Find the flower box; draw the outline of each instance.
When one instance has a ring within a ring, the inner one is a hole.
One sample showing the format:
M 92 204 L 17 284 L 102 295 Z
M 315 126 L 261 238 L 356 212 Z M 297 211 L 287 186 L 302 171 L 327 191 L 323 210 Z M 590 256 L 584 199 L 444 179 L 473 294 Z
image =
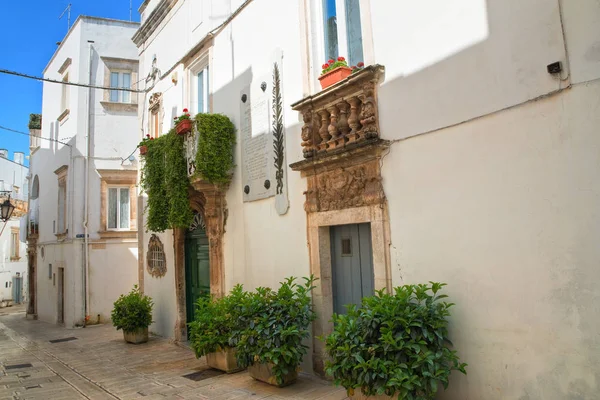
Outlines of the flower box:
M 208 366 L 215 369 L 223 371 L 229 374 L 237 372 L 244 370 L 238 364 L 235 356 L 236 352 L 235 348 L 226 347 L 225 349 L 219 348 L 218 351 L 212 353 L 206 354 L 206 361 Z
M 140 155 L 145 156 L 148 150 L 148 149 L 146 145 L 143 145 L 139 147 L 140 153 Z
M 348 67 L 341 66 L 321 75 L 319 79 L 322 89 L 324 89 L 346 78 L 352 74 L 352 69 Z
M 182 135 L 191 132 L 192 126 L 192 121 L 189 119 L 182 119 L 176 126 L 176 130 L 177 134 Z
M 267 383 L 274 386 L 278 387 L 282 387 L 287 386 L 295 382 L 297 378 L 298 374 L 297 370 L 295 369 L 291 371 L 286 375 L 285 375 L 281 384 L 278 384 L 275 376 L 272 371 L 273 364 L 267 363 L 257 363 L 248 367 L 248 372 L 251 377 L 256 380 Z

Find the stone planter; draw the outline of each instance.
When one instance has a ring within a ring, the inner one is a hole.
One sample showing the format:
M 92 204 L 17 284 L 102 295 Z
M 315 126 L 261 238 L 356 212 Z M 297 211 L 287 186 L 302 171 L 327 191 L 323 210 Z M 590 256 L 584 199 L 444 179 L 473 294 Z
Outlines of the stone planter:
M 353 395 L 348 397 L 353 400 L 388 400 L 397 399 L 397 396 L 378 395 L 372 396 L 367 396 L 363 394 L 361 389 L 355 389 L 355 391 Z
M 148 329 L 147 327 L 145 328 L 141 328 L 135 331 L 131 332 L 129 332 L 123 331 L 124 338 L 126 342 L 134 344 L 139 344 L 148 342 L 149 337 L 148 334 Z
M 277 384 L 276 378 L 272 372 L 273 364 L 259 363 L 248 367 L 248 371 L 250 376 L 256 380 L 264 382 L 277 387 L 282 387 L 287 386 L 295 382 L 297 378 L 298 374 L 297 370 L 291 371 L 285 376 L 282 384 Z
M 324 89 L 346 78 L 352 74 L 352 69 L 348 67 L 338 67 L 320 76 L 319 80 L 323 90 Z
M 177 134 L 182 135 L 183 135 L 190 132 L 192 128 L 192 123 L 191 119 L 184 119 L 179 122 L 176 126 L 176 130 Z
M 144 156 L 144 154 L 145 156 L 148 150 L 147 146 L 143 145 L 139 147 L 140 153 L 140 155 Z
M 237 350 L 234 348 L 226 347 L 225 349 L 221 349 L 215 352 L 207 354 L 206 357 L 207 364 L 209 367 L 223 371 L 229 374 L 243 370 L 243 368 L 239 367 L 235 356 Z

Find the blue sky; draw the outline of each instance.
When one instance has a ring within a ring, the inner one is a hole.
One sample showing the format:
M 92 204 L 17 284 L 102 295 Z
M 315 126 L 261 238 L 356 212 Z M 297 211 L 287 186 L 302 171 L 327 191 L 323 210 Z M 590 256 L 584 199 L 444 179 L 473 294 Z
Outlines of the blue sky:
M 57 47 L 56 42 L 61 41 L 67 32 L 67 21 L 66 13 L 62 20 L 57 19 L 69 3 L 68 0 L 31 0 L 27 1 L 0 1 L 0 68 L 41 76 L 44 69 Z M 0 74 L 0 125 L 28 133 L 29 113 L 41 113 L 42 86 L 41 82 L 18 77 Z M 81 15 L 129 20 L 129 0 L 71 0 L 71 24 Z M 0 148 L 7 148 L 11 159 L 15 150 L 29 154 L 29 137 L 5 131 L 0 129 Z M 139 21 L 137 10 L 142 0 L 133 0 L 133 21 Z

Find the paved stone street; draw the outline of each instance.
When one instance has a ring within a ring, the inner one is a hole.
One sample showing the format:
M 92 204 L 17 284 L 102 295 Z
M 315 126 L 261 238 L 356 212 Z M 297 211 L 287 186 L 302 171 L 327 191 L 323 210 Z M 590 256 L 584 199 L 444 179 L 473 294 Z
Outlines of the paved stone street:
M 185 378 L 185 375 L 206 371 L 204 375 L 209 375 L 214 371 L 208 369 L 203 359 L 197 360 L 192 351 L 158 337 L 151 337 L 149 343 L 141 345 L 125 344 L 122 334 L 109 325 L 94 326 L 83 329 L 67 329 L 38 321 L 26 320 L 23 313 L 0 315 L 0 399 L 178 399 L 212 399 L 216 400 L 269 399 L 337 400 L 346 398 L 345 390 L 310 376 L 302 375 L 294 385 L 280 389 L 255 381 L 245 372 L 229 375 L 224 374 L 197 381 Z M 54 343 L 49 340 L 76 338 L 77 339 Z

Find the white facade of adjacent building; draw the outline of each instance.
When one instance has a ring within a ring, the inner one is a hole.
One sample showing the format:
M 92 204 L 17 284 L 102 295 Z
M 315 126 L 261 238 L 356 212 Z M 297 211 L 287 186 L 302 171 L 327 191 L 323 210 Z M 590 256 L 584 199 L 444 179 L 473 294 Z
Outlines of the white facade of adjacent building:
M 26 205 L 28 189 L 28 169 L 24 164 L 24 152 L 14 152 L 12 161 L 9 157 L 8 150 L 0 148 L 0 203 L 6 200 L 10 194 L 11 203 L 16 206 L 11 219 L 5 222 L 0 221 L 0 306 L 25 302 L 27 298 L 27 260 L 26 253 L 27 247 L 23 230 L 26 226 L 21 226 L 21 219 L 26 209 Z
M 137 282 L 137 236 L 135 186 L 137 159 L 130 156 L 136 148 L 139 139 L 136 92 L 97 89 L 45 82 L 43 88 L 41 133 L 36 131 L 31 151 L 30 164 L 32 188 L 30 199 L 29 244 L 33 257 L 31 268 L 35 269 L 34 297 L 29 311 L 45 321 L 63 323 L 69 327 L 83 324 L 109 320 L 113 301 Z M 44 78 L 104 87 L 136 88 L 138 65 L 136 50 L 130 38 L 138 27 L 137 23 L 81 16 L 73 25 L 44 70 Z
M 436 280 L 448 283 L 446 292 L 454 303 L 450 335 L 462 361 L 469 364 L 468 375 L 452 375 L 450 387 L 439 399 L 595 398 L 600 380 L 598 261 L 600 257 L 598 214 L 600 210 L 600 100 L 600 6 L 597 1 L 498 1 L 428 2 L 373 0 L 270 0 L 230 1 L 147 0 L 141 6 L 142 25 L 134 37 L 139 53 L 141 77 L 149 77 L 138 113 L 143 134 L 166 134 L 183 110 L 227 114 L 238 129 L 233 180 L 224 194 L 227 212 L 221 240 L 223 292 L 242 282 L 247 289 L 277 285 L 285 277 L 320 273 L 322 288 L 314 301 L 327 307 L 336 302 L 331 273 L 330 239 L 337 225 L 370 224 L 375 289 Z M 241 94 L 270 80 L 274 60 L 281 60 L 287 165 L 303 160 L 303 116 L 291 109 L 294 103 L 309 96 L 319 102 L 321 66 L 333 53 L 386 68 L 377 85 L 378 134 L 388 147 L 378 159 L 384 200 L 380 207 L 346 207 L 342 210 L 305 212 L 308 178 L 286 166 L 289 211 L 280 216 L 273 197 L 246 202 L 244 177 Z M 152 331 L 184 341 L 185 314 L 182 310 L 179 239 L 181 232 L 147 233 L 140 231 L 140 283 L 156 303 Z M 167 269 L 164 277 L 150 275 L 145 254 L 153 237 L 163 243 Z M 309 356 L 319 360 L 322 351 L 315 340 Z M 562 71 L 550 74 L 547 67 L 558 61 Z M 151 111 L 150 100 L 161 103 L 157 113 Z

